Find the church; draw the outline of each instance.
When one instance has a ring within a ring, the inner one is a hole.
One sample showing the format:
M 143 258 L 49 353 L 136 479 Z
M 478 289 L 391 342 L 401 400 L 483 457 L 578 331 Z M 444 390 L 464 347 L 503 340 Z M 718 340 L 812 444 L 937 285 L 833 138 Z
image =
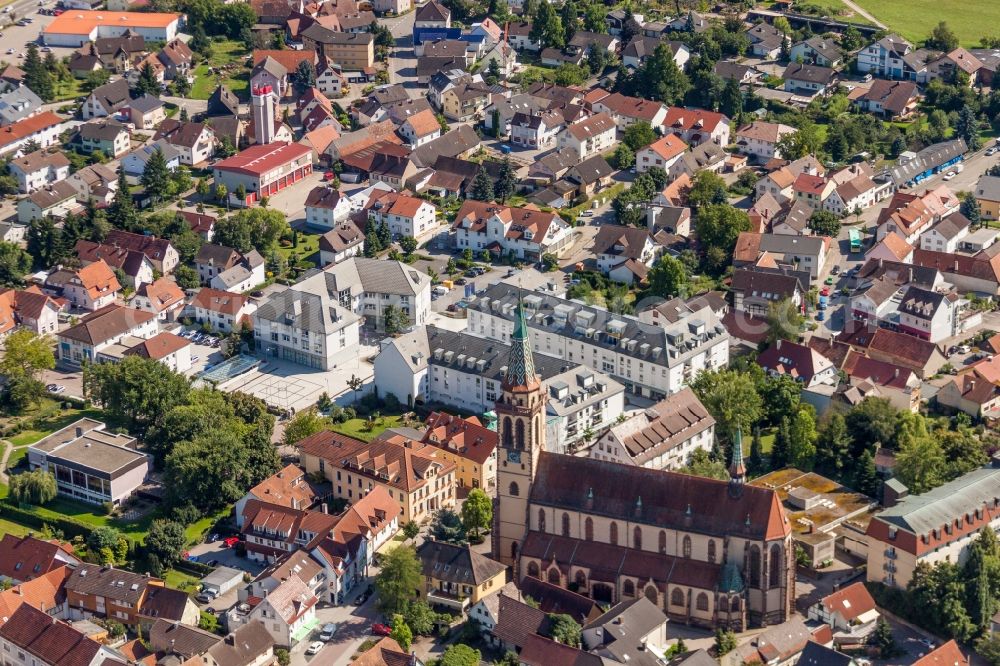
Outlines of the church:
M 795 565 L 790 523 L 775 491 L 746 485 L 741 446 L 735 446 L 729 482 L 544 451 L 545 390 L 534 368 L 524 310 L 519 307 L 500 398 L 496 405 L 499 432 L 498 483 L 492 546 L 494 558 L 513 567 L 515 582 L 528 575 L 570 589 L 608 605 L 644 595 L 675 621 L 708 628 L 727 628 L 735 631 L 785 622 L 794 610 Z

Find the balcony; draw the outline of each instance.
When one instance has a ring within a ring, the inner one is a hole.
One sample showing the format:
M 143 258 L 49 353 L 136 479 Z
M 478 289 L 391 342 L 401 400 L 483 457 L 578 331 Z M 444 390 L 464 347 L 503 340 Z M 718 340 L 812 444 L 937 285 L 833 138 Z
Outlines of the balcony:
M 897 555 L 894 549 L 887 549 L 884 551 L 884 555 L 888 560 L 893 560 L 897 559 Z
M 437 589 L 427 592 L 427 601 L 431 604 L 439 604 L 463 612 L 469 606 L 469 598 L 467 597 L 456 595 L 444 590 Z

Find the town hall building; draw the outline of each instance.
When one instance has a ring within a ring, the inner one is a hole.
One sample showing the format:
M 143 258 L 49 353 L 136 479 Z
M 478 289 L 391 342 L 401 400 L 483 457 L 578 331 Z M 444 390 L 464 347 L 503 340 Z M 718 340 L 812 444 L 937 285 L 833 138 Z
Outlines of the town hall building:
M 515 583 L 527 575 L 589 596 L 608 605 L 645 595 L 674 621 L 743 632 L 747 627 L 780 624 L 790 618 L 794 607 L 794 560 L 790 523 L 774 490 L 746 485 L 738 432 L 729 482 L 605 461 L 545 452 L 545 391 L 534 367 L 525 313 L 519 303 L 508 362 L 496 408 L 499 435 L 498 466 L 498 494 L 492 543 L 494 558 L 513 567 Z

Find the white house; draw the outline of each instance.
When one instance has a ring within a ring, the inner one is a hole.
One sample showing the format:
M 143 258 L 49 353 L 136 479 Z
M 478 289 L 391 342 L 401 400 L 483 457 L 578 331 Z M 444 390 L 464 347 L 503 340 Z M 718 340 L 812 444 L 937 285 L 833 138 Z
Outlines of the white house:
M 259 620 L 267 629 L 275 644 L 284 647 L 291 647 L 307 635 L 308 631 L 304 633 L 299 630 L 316 624 L 316 605 L 319 600 L 310 588 L 296 575 L 291 575 L 259 602 L 246 617 L 246 621 Z
M 411 147 L 416 148 L 441 136 L 442 131 L 441 126 L 434 112 L 430 109 L 425 109 L 406 118 L 400 126 L 398 131 L 406 140 Z
M 675 134 L 667 134 L 651 144 L 637 151 L 635 155 L 637 173 L 643 173 L 652 167 L 658 167 L 669 173 L 671 168 L 684 154 L 689 146 Z
M 151 313 L 112 304 L 82 318 L 79 323 L 57 334 L 57 351 L 59 360 L 66 365 L 78 367 L 85 361 L 95 362 L 99 354 L 112 345 L 116 345 L 127 338 L 137 338 L 144 339 L 154 336 L 158 330 L 157 316 Z
M 761 121 L 755 121 L 747 125 L 739 128 L 736 134 L 737 142 L 740 152 L 756 158 L 762 162 L 781 157 L 778 143 L 782 137 L 796 132 L 795 128 L 784 124 Z
M 953 253 L 957 251 L 965 238 L 970 235 L 971 223 L 962 213 L 954 213 L 945 217 L 939 222 L 919 236 L 920 249 L 940 252 Z
M 192 299 L 185 310 L 191 313 L 193 320 L 199 324 L 207 324 L 214 330 L 226 333 L 235 329 L 255 312 L 256 305 L 244 296 L 204 286 Z
M 456 216 L 454 226 L 456 247 L 460 250 L 471 248 L 475 254 L 487 250 L 496 256 L 507 256 L 511 254 L 519 258 L 534 261 L 540 260 L 543 254 L 558 254 L 570 244 L 572 237 L 569 225 L 554 212 L 546 212 L 531 208 L 516 208 L 467 199 Z
M 558 143 L 559 148 L 572 150 L 582 161 L 594 155 L 601 154 L 614 148 L 616 142 L 617 126 L 613 118 L 605 113 L 599 113 L 591 117 L 576 122 L 569 125 L 559 134 Z
M 378 196 L 374 196 L 367 206 L 369 223 L 378 225 L 385 221 L 394 237 L 412 237 L 419 240 L 424 239 L 437 228 L 437 208 L 427 200 L 395 192 L 388 192 Z
M 510 120 L 510 140 L 513 144 L 531 148 L 543 149 L 554 147 L 559 132 L 566 126 L 562 114 L 557 111 L 548 111 L 536 112 L 532 111 L 527 113 L 523 112 L 516 112 Z
M 311 190 L 307 196 L 305 203 L 306 220 L 308 225 L 322 229 L 333 229 L 339 224 L 345 221 L 353 210 L 350 199 L 344 195 L 338 190 L 328 186 L 317 186 Z
M 20 223 L 27 224 L 35 220 L 50 217 L 61 219 L 68 213 L 83 209 L 77 200 L 77 191 L 66 179 L 52 183 L 43 189 L 37 190 L 17 203 L 17 218 Z
M 47 153 L 41 150 L 9 161 L 8 168 L 10 172 L 18 181 L 18 191 L 22 194 L 29 194 L 49 184 L 66 179 L 69 175 L 70 163 L 63 152 Z

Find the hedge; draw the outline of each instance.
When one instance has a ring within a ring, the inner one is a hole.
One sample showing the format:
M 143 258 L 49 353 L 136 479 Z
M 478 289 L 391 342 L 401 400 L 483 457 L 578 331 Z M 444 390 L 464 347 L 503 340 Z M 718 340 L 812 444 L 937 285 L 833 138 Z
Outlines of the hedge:
M 61 531 L 67 540 L 77 536 L 87 538 L 93 530 L 93 526 L 87 524 L 68 517 L 41 517 L 30 509 L 23 508 L 9 501 L 0 503 L 0 515 L 10 518 L 13 522 L 41 530 L 47 525 L 52 529 Z
M 179 571 L 200 577 L 207 576 L 216 570 L 214 568 L 202 563 L 189 560 L 180 560 L 173 565 L 173 568 Z

